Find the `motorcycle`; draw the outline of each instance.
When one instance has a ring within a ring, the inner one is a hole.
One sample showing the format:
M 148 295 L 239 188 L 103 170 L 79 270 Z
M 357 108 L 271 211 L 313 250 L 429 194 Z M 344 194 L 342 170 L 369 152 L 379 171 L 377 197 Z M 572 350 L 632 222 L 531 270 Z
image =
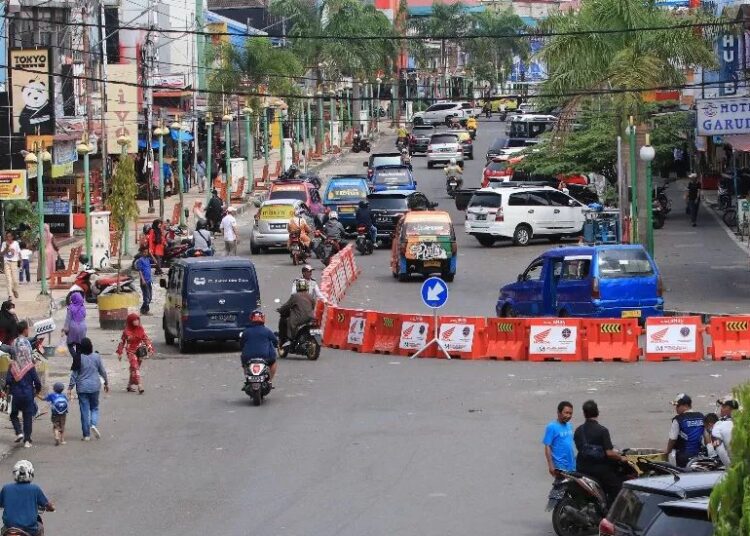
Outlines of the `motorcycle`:
M 476 128 L 467 128 L 467 129 L 470 134 L 471 140 L 475 140 L 476 138 Z
M 408 137 L 399 137 L 396 143 L 396 146 L 399 152 L 403 152 L 403 149 L 408 149 Z
M 271 391 L 270 376 L 270 368 L 263 358 L 252 358 L 245 368 L 245 383 L 243 387 L 243 391 L 252 398 L 254 406 L 260 406 L 263 402 L 264 397 L 268 395 Z
M 369 255 L 373 253 L 374 249 L 374 245 L 371 239 L 369 229 L 367 229 L 365 225 L 357 225 L 357 236 L 355 246 L 359 253 L 363 255 Z
M 334 238 L 323 235 L 323 241 L 319 249 L 319 257 L 324 266 L 328 266 L 333 256 L 339 252 L 343 247 L 340 241 Z
M 652 221 L 653 229 L 661 229 L 664 225 L 666 217 L 661 204 L 658 201 L 654 201 L 652 205 Z
M 304 356 L 309 360 L 317 360 L 320 354 L 322 343 L 322 332 L 317 321 L 312 320 L 299 328 L 291 341 L 279 349 L 279 358 L 285 358 L 290 354 Z
M 84 266 L 69 289 L 66 299 L 66 303 L 70 303 L 70 296 L 76 292 L 82 294 L 85 302 L 90 303 L 96 303 L 98 296 L 110 294 L 114 292 L 136 292 L 136 289 L 133 277 L 123 274 L 116 274 L 112 276 L 99 276 L 95 269 Z
M 308 255 L 307 250 L 304 246 L 301 241 L 299 232 L 292 232 L 289 236 L 289 250 L 293 265 L 303 264 L 306 262 Z
M 671 211 L 671 202 L 666 193 L 667 186 L 656 187 L 656 199 L 662 208 L 662 212 L 666 215 Z
M 352 145 L 352 152 L 357 153 L 361 151 L 370 152 L 371 148 L 370 144 L 368 140 L 361 137 L 354 137 Z
M 454 175 L 449 175 L 446 179 L 446 189 L 447 193 L 451 198 L 455 197 L 456 191 L 461 188 L 462 184 L 462 179 Z

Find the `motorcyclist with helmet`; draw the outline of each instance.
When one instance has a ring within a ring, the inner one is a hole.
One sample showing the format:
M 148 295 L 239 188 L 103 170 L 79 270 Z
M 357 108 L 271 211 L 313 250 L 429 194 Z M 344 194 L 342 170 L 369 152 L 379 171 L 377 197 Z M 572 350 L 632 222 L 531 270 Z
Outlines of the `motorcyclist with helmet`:
M 265 314 L 259 310 L 254 310 L 250 316 L 250 325 L 242 332 L 241 337 L 242 344 L 241 361 L 243 368 L 246 372 L 247 367 L 252 359 L 257 358 L 263 359 L 270 368 L 270 381 L 272 382 L 276 373 L 277 367 L 276 359 L 277 355 L 278 339 L 274 333 L 265 325 Z
M 2 534 L 14 534 L 13 530 L 22 531 L 30 536 L 43 536 L 44 530 L 38 513 L 39 509 L 50 512 L 55 510 L 53 503 L 49 501 L 39 486 L 33 483 L 34 471 L 32 463 L 27 460 L 20 460 L 13 466 L 14 483 L 4 485 L 0 491 L 0 508 L 3 508 L 3 523 Z M 16 532 L 19 536 L 23 533 Z
M 408 134 L 406 129 L 404 125 L 400 124 L 397 131 L 397 146 L 402 147 L 400 146 L 407 147 L 408 145 Z
M 280 314 L 279 325 L 279 335 L 282 340 L 280 347 L 289 345 L 300 328 L 314 319 L 315 299 L 309 294 L 309 282 L 305 279 L 298 279 L 296 282 L 296 292 L 277 310 Z
M 402 165 L 408 166 L 411 170 L 412 163 L 411 165 L 411 158 L 409 154 L 409 152 L 407 148 L 402 148 L 400 152 L 401 154 L 401 159 Z
M 461 188 L 463 183 L 462 170 L 461 166 L 457 165 L 455 158 L 451 158 L 448 165 L 444 167 L 444 171 L 446 176 L 446 184 L 451 178 L 455 178 L 458 184 L 457 189 Z
M 207 223 L 205 219 L 199 219 L 196 223 L 196 228 L 193 233 L 192 237 L 193 243 L 193 251 L 199 250 L 204 252 L 208 252 L 212 250 L 212 241 L 211 234 L 207 228 Z
M 339 244 L 339 248 L 343 248 L 346 244 L 344 240 L 345 234 L 345 228 L 339 221 L 337 212 L 332 210 L 328 215 L 328 219 L 324 227 L 324 232 L 327 238 L 334 240 Z
M 288 247 L 291 247 L 291 238 L 293 234 L 298 234 L 299 236 L 300 243 L 305 250 L 309 252 L 310 248 L 312 230 L 309 225 L 304 215 L 304 211 L 301 207 L 297 207 L 293 216 L 289 221 L 287 229 L 289 234 Z
M 377 239 L 377 229 L 373 222 L 372 215 L 369 208 L 369 204 L 367 200 L 361 200 L 358 205 L 358 208 L 356 214 L 356 226 L 365 226 L 369 233 L 372 243 L 376 245 Z

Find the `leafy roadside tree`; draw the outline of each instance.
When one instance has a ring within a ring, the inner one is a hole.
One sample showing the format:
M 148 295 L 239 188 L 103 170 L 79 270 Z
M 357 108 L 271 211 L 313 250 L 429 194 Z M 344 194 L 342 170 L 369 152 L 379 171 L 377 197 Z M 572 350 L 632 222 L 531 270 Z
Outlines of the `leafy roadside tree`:
M 465 39 L 464 46 L 469 54 L 469 65 L 474 71 L 477 79 L 489 81 L 493 86 L 501 81 L 499 72 L 502 68 L 509 73 L 514 55 L 525 59 L 530 51 L 528 41 L 519 37 L 496 37 L 500 36 L 510 36 L 522 32 L 525 27 L 524 21 L 509 8 L 501 10 L 488 8 L 487 10 L 472 16 L 470 20 L 473 27 L 471 34 L 482 36 Z
M 439 72 L 444 72 L 447 64 L 447 53 L 449 44 L 460 48 L 463 44 L 462 38 L 469 32 L 471 25 L 471 20 L 466 10 L 466 6 L 462 2 L 444 3 L 434 0 L 432 6 L 432 14 L 428 17 L 414 17 L 409 20 L 409 30 L 412 35 L 420 36 L 425 39 L 409 40 L 410 53 L 415 57 L 421 69 L 425 67 L 431 62 L 437 63 Z M 432 40 L 433 36 L 442 38 Z M 435 41 L 439 42 L 439 46 L 434 45 Z
M 741 411 L 734 412 L 733 419 L 734 425 L 732 434 L 731 453 L 731 464 L 726 470 L 726 474 L 714 488 L 710 498 L 710 509 L 713 522 L 715 536 L 750 536 L 750 410 L 750 382 L 734 389 L 734 395 L 741 407 Z
M 120 247 L 118 253 L 118 266 L 121 267 L 121 257 L 124 231 L 128 225 L 136 220 L 139 214 L 139 209 L 136 201 L 137 189 L 134 162 L 130 155 L 122 155 L 117 165 L 110 184 L 110 192 L 106 199 L 111 212 L 111 223 L 119 238 Z

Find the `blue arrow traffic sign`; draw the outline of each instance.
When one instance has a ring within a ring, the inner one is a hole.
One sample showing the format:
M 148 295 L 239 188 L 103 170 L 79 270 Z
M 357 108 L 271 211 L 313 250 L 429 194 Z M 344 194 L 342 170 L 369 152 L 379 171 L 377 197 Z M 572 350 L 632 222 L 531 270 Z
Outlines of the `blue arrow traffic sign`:
M 448 287 L 444 280 L 438 277 L 431 277 L 425 280 L 421 288 L 421 296 L 426 306 L 435 309 L 444 306 L 448 299 Z

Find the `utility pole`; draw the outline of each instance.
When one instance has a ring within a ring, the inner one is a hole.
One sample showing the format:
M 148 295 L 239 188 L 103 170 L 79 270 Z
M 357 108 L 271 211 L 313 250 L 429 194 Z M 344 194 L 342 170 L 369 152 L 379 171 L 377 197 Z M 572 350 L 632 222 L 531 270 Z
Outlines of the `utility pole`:
M 150 214 L 155 212 L 153 191 L 153 173 L 154 165 L 152 141 L 153 129 L 153 80 L 154 44 L 152 40 L 152 33 L 154 29 L 153 19 L 154 9 L 149 12 L 150 23 L 151 23 L 144 43 L 143 54 L 143 79 L 146 85 L 146 109 L 147 131 L 147 142 L 146 159 L 147 178 L 146 182 L 147 186 L 148 212 Z M 159 169 L 159 173 L 160 179 L 163 169 Z M 160 138 L 160 145 L 164 139 Z
M 102 157 L 102 195 L 106 198 L 107 188 L 107 169 L 108 153 L 106 123 L 107 99 L 107 49 L 106 36 L 104 24 L 105 18 L 105 12 L 102 0 L 98 0 L 99 4 L 99 23 L 101 53 L 102 57 L 100 65 L 101 76 L 101 107 L 100 114 L 102 141 L 101 145 Z M 137 132 L 136 135 L 136 144 L 137 142 Z

